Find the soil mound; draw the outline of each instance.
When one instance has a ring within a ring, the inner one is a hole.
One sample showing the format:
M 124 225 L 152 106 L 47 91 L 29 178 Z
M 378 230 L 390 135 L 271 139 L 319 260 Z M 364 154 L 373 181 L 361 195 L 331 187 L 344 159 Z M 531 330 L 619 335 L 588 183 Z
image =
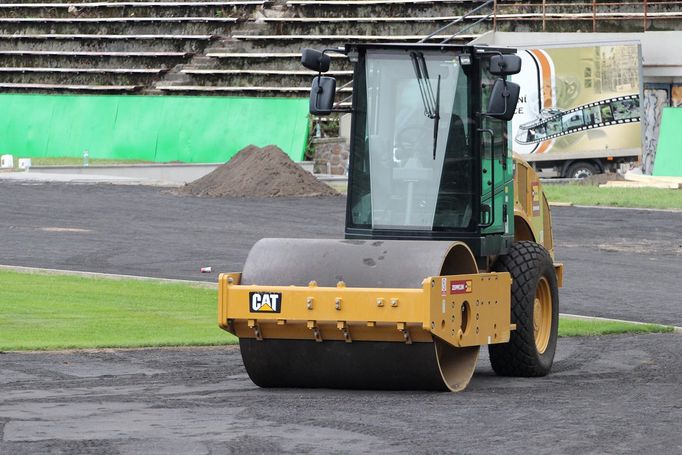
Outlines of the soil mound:
M 577 181 L 578 185 L 592 186 L 596 186 L 607 183 L 609 181 L 622 181 L 626 179 L 619 173 L 604 173 L 602 174 L 597 174 Z
M 220 166 L 210 173 L 186 185 L 177 191 L 181 194 L 192 195 L 202 197 L 314 197 L 339 195 L 337 191 L 319 180 L 296 164 L 278 147 L 271 145 L 261 148 L 250 144 L 233 156 L 231 160 Z

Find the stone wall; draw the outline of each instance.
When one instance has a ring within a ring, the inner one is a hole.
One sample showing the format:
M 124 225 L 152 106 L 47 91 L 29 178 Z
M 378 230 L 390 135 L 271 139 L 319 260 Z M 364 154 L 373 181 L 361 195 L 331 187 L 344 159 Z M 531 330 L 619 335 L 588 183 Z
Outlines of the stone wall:
M 317 138 L 312 140 L 315 148 L 314 161 L 314 172 L 319 173 L 337 175 L 347 175 L 349 155 L 349 143 L 343 138 Z

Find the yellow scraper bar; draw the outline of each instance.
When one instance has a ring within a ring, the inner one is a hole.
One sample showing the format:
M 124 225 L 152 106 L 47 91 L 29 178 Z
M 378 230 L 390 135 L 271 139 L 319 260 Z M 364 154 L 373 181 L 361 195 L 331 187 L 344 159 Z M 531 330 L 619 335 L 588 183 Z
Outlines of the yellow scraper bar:
M 457 347 L 508 342 L 512 327 L 510 319 L 511 277 L 505 272 L 428 277 L 423 280 L 421 288 L 347 288 L 344 282 L 338 282 L 336 287 L 319 287 L 314 281 L 305 286 L 240 285 L 240 273 L 221 274 L 219 278 L 219 326 L 241 338 L 274 339 L 293 339 L 365 341 L 429 342 L 434 335 Z

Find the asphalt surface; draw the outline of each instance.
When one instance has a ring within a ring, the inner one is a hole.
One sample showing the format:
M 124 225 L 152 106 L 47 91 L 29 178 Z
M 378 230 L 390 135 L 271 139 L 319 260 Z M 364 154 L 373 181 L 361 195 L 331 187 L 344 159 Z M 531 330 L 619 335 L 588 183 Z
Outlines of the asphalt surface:
M 195 280 L 215 281 L 220 271 L 240 271 L 250 248 L 259 239 L 265 237 L 337 238 L 343 237 L 345 198 L 279 199 L 217 199 L 178 197 L 156 187 L 102 185 L 30 184 L 2 181 L 0 185 L 0 264 Z M 682 326 L 682 296 L 679 291 L 682 280 L 682 212 L 554 207 L 553 212 L 557 261 L 565 263 L 565 285 L 560 294 L 561 312 L 670 324 Z M 214 274 L 201 274 L 200 268 L 211 266 Z
M 560 339 L 552 375 L 544 378 L 502 378 L 494 375 L 484 352 L 468 389 L 461 393 L 387 392 L 322 390 L 260 389 L 247 379 L 237 347 L 25 353 L 0 353 L 0 455 L 91 453 L 95 454 L 408 453 L 577 454 L 682 453 L 682 361 L 682 335 L 660 334 Z M 344 199 L 245 200 L 180 198 L 155 188 L 101 185 L 25 184 L 0 182 L 0 263 L 6 264 L 185 279 L 216 280 L 216 274 L 199 274 L 201 266 L 212 266 L 215 271 L 240 270 L 250 246 L 261 237 L 342 237 Z M 561 292 L 561 311 L 680 325 L 680 233 L 682 213 L 560 207 L 553 209 L 558 259 L 566 263 L 565 287 Z
M 0 356 L 0 453 L 8 455 L 53 453 L 146 454 L 406 453 L 575 454 L 682 453 L 682 395 L 680 391 L 682 336 L 671 334 L 561 339 L 553 374 L 542 379 L 500 378 L 493 374 L 486 359 L 481 360 L 469 387 L 463 393 L 389 392 L 275 389 L 257 389 L 245 375 L 237 347 L 190 349 L 134 350 L 51 353 L 8 353 Z

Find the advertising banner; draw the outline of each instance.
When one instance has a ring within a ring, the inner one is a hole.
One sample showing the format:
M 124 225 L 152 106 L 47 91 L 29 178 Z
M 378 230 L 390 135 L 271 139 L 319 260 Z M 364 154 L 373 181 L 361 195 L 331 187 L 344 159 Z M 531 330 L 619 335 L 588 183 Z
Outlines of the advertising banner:
M 522 71 L 511 79 L 522 87 L 516 114 L 512 121 L 512 148 L 515 153 L 521 154 L 529 161 L 544 159 L 564 159 L 580 157 L 621 156 L 628 154 L 641 154 L 640 55 L 638 44 L 615 44 L 608 45 L 527 49 L 517 51 L 522 59 Z

